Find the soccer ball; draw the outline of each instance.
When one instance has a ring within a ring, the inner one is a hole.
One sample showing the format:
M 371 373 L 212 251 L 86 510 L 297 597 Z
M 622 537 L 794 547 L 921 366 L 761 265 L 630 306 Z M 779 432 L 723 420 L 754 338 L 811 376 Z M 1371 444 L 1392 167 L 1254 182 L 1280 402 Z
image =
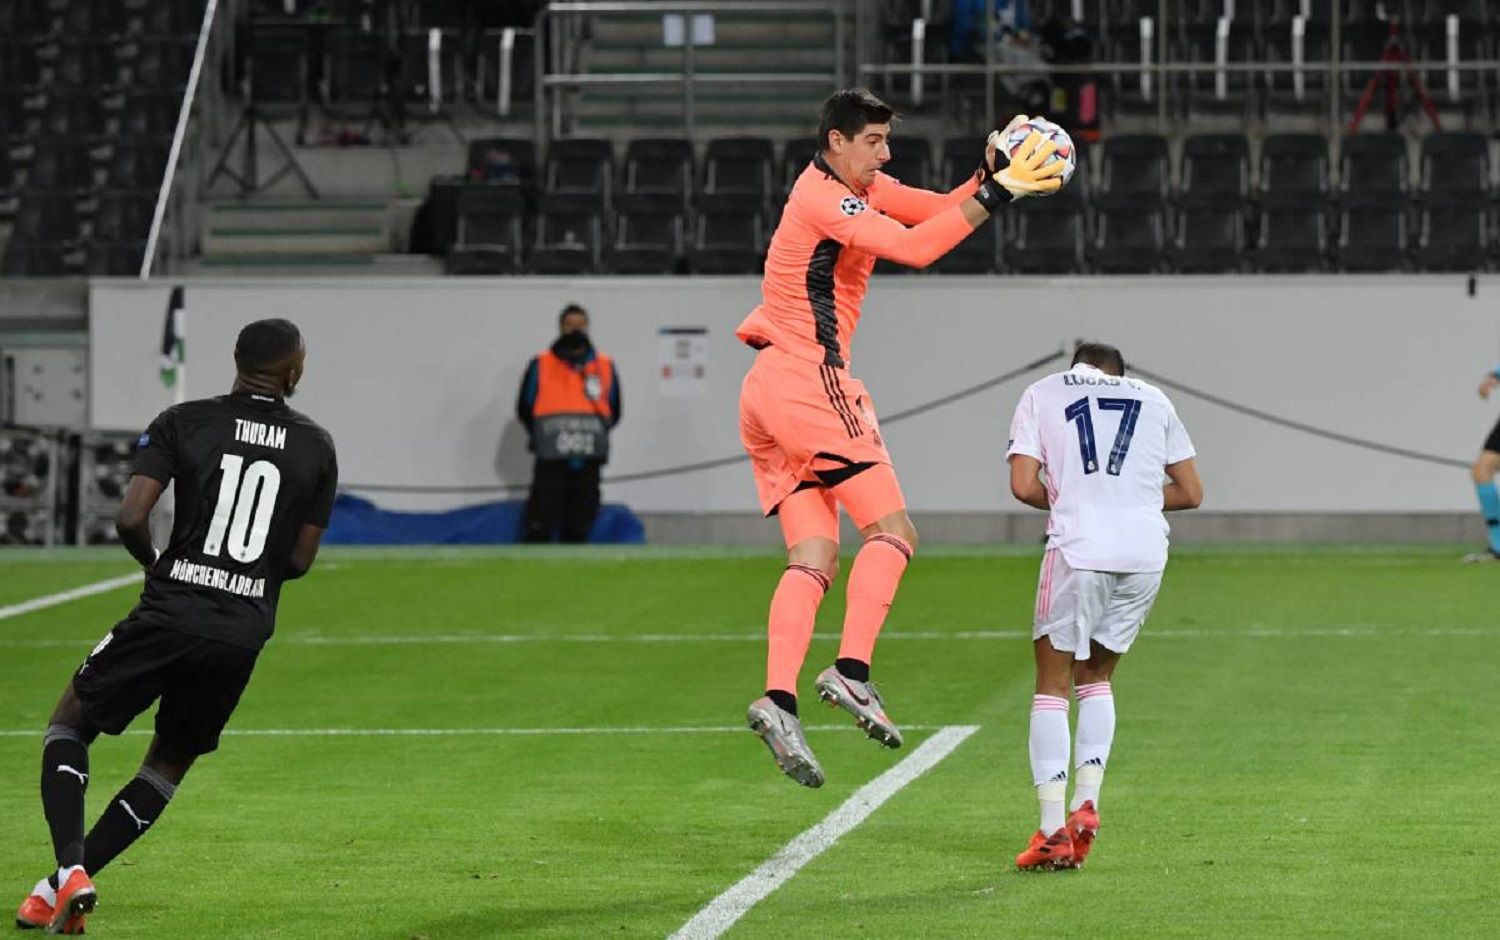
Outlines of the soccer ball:
M 1069 135 L 1061 126 L 1044 118 L 1032 117 L 1010 129 L 1003 143 L 1007 158 L 1013 158 L 1017 149 L 1033 131 L 1040 133 L 1045 141 L 1049 139 L 1056 143 L 1057 149 L 1043 165 L 1048 165 L 1061 160 L 1066 164 L 1060 178 L 1064 186 L 1067 184 L 1076 169 L 1076 151 Z

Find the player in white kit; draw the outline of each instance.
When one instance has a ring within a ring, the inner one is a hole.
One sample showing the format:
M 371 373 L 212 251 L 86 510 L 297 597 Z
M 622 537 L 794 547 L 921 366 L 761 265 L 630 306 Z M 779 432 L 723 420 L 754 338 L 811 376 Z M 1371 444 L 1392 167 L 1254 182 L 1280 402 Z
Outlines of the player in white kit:
M 1033 629 L 1037 678 L 1030 723 L 1030 755 L 1042 823 L 1016 862 L 1021 869 L 1081 868 L 1097 834 L 1099 793 L 1116 721 L 1110 678 L 1121 655 L 1129 649 L 1154 603 L 1167 560 L 1169 527 L 1162 512 L 1196 508 L 1203 500 L 1193 446 L 1170 401 L 1158 388 L 1127 376 L 1119 349 L 1088 342 L 1077 347 L 1071 369 L 1039 379 L 1024 392 L 1013 417 L 1008 450 L 1013 495 L 1025 504 L 1049 511 L 1046 552 L 1041 567 Z M 1070 745 L 1068 717 L 1070 689 L 1078 699 L 1075 793 L 1068 814 L 1064 815 Z

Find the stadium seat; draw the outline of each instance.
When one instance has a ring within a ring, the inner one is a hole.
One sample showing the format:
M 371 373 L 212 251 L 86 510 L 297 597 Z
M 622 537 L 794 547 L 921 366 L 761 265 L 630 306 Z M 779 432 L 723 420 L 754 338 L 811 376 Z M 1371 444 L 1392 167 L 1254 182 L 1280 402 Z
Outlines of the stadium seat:
M 990 274 L 998 270 L 1000 265 L 1000 219 L 994 218 L 981 225 L 968 237 L 961 242 L 952 250 L 933 263 L 928 270 L 943 274 Z
M 92 237 L 97 240 L 116 242 L 142 241 L 147 237 L 154 214 L 156 198 L 154 190 L 106 190 L 100 194 L 96 212 Z
M 516 186 L 502 185 L 468 185 L 458 195 L 456 241 L 448 256 L 447 270 L 451 273 L 474 274 L 510 274 L 522 270 L 524 233 L 527 208 L 523 194 Z
M 1250 160 L 1248 139 L 1240 134 L 1200 134 L 1190 136 L 1184 141 L 1179 175 L 1181 200 L 1188 202 L 1208 201 L 1221 203 L 1226 197 L 1238 203 L 1248 197 L 1250 192 Z
M 0 87 L 0 150 L 7 150 L 10 144 L 20 142 L 29 138 L 31 121 L 24 96 L 17 94 L 10 94 Z
M 1094 268 L 1102 273 L 1154 273 L 1161 269 L 1166 241 L 1166 220 L 1165 207 L 1162 203 L 1142 200 L 1134 203 L 1119 201 L 1093 207 L 1093 226 L 1089 257 Z
M 1262 29 L 1264 54 L 1267 61 L 1279 64 L 1328 62 L 1331 58 L 1331 27 L 1328 18 L 1303 20 L 1299 35 L 1291 14 L 1267 23 Z M 1265 111 L 1271 115 L 1322 113 L 1328 108 L 1328 73 L 1316 68 L 1310 68 L 1297 73 L 1286 71 L 1272 71 L 1265 74 Z M 1301 54 L 1297 55 L 1296 47 L 1300 44 Z
M 140 92 L 127 95 L 121 110 L 119 132 L 122 136 L 141 137 L 170 137 L 175 133 L 181 102 L 181 95 L 169 92 Z
M 1021 200 L 1008 207 L 1005 220 L 1009 229 L 1004 256 L 1009 269 L 1018 273 L 1059 274 L 1084 273 L 1083 258 L 1086 223 L 1085 207 L 1081 201 L 1050 198 Z
M 815 137 L 789 139 L 786 143 L 780 163 L 781 173 L 781 188 L 784 193 L 790 191 L 797 179 L 820 150 L 820 141 Z
M 186 88 L 195 51 L 196 38 L 161 36 L 140 40 L 139 51 L 132 70 L 132 83 L 137 89 L 179 93 Z
M 1326 138 L 1317 134 L 1274 134 L 1266 137 L 1262 144 L 1258 172 L 1260 193 L 1263 199 L 1272 202 L 1304 202 L 1315 199 L 1320 204 L 1329 191 L 1329 160 Z
M 1341 270 L 1353 272 L 1380 272 L 1399 271 L 1405 266 L 1407 247 L 1407 214 L 1404 202 L 1393 203 L 1381 197 L 1369 197 L 1345 202 L 1341 211 L 1339 240 L 1334 252 L 1335 263 Z
M 11 198 L 16 187 L 16 176 L 12 165 L 8 147 L 0 143 L 0 201 L 5 201 Z
M 72 197 L 64 195 L 27 192 L 22 195 L 18 202 L 13 223 L 12 236 L 27 242 L 40 243 L 69 243 L 79 241 L 82 233 L 80 221 Z
M 1426 0 L 1421 7 L 1421 15 L 1428 20 L 1434 20 L 1451 15 L 1477 23 L 1484 23 L 1500 17 L 1500 11 L 1492 10 L 1492 0 Z M 1419 0 L 1413 0 L 1413 6 L 1417 8 Z
M 613 156 L 610 142 L 602 139 L 573 138 L 552 141 L 548 148 L 544 169 L 543 192 L 556 203 L 559 198 L 574 198 L 602 209 L 610 205 L 613 183 Z
M 1467 116 L 1490 113 L 1491 84 L 1483 71 L 1436 68 L 1419 73 L 1422 83 L 1434 104 L 1441 109 L 1459 112 Z M 1453 62 L 1457 64 L 1469 63 L 1493 57 L 1487 53 L 1492 46 L 1490 32 L 1479 17 L 1456 14 L 1459 18 L 1454 23 L 1456 30 Z M 1413 58 L 1447 63 L 1450 58 L 1447 14 L 1431 15 L 1415 27 L 1417 47 Z
M 479 103 L 498 110 L 506 104 L 502 99 L 502 70 L 507 62 L 504 49 L 508 36 L 510 42 L 508 85 L 510 113 L 529 112 L 534 108 L 536 56 L 535 37 L 530 30 L 510 28 L 486 31 L 480 37 L 474 59 L 474 82 L 476 98 Z
M 63 34 L 67 36 L 118 37 L 126 31 L 125 5 L 117 0 L 67 0 L 63 10 L 61 22 Z
M 1170 255 L 1175 270 L 1185 273 L 1228 273 L 1243 270 L 1246 242 L 1244 204 L 1229 195 L 1214 199 L 1201 196 L 1178 204 L 1174 213 L 1173 237 Z
M 400 39 L 400 93 L 407 106 L 407 116 L 417 118 L 448 118 L 454 105 L 462 99 L 465 80 L 464 67 L 464 45 L 461 35 L 451 30 L 424 30 L 405 34 Z M 435 57 L 431 44 L 435 36 L 438 43 Z
M 52 83 L 54 87 L 97 90 L 111 89 L 120 83 L 119 66 L 114 45 L 107 40 L 70 38 L 61 43 L 56 59 L 53 64 Z
M 29 276 L 61 276 L 67 273 L 64 248 L 60 245 L 28 243 L 12 235 L 6 247 L 3 260 L 3 275 L 16 277 Z
M 1157 61 L 1160 24 L 1155 22 L 1155 8 L 1148 14 L 1128 8 L 1131 4 L 1119 4 L 1120 10 L 1107 18 L 1102 43 L 1102 61 L 1127 65 L 1151 64 Z M 1157 113 L 1161 91 L 1159 73 L 1121 72 L 1107 75 L 1100 85 L 1105 108 L 1113 115 Z
M 693 149 L 690 141 L 682 138 L 642 138 L 630 142 L 626 150 L 621 191 L 626 194 L 674 196 L 686 205 L 692 191 L 695 174 Z
M 131 277 L 138 276 L 142 267 L 146 245 L 145 241 L 109 242 L 96 241 L 88 244 L 84 266 L 85 273 L 95 276 Z
M 535 221 L 535 235 L 528 268 L 534 274 L 585 274 L 595 272 L 599 267 L 603 237 L 600 205 L 554 200 L 545 201 Z
M 26 184 L 27 189 L 54 192 L 84 192 L 94 188 L 95 172 L 87 142 L 63 137 L 42 138 L 36 143 L 30 163 Z
M 334 118 L 373 120 L 383 103 L 386 93 L 386 49 L 382 38 L 374 33 L 351 30 L 335 30 L 327 36 L 324 64 L 322 104 L 326 113 Z
M 764 137 L 729 137 L 710 140 L 705 153 L 700 193 L 709 196 L 725 196 L 744 197 L 765 205 L 773 190 L 774 152 L 771 141 Z
M 469 143 L 466 172 L 470 181 L 515 185 L 529 191 L 535 186 L 536 164 L 536 152 L 534 142 L 524 138 L 490 137 L 473 140 Z
M 244 64 L 244 86 L 250 99 L 263 116 L 273 119 L 296 117 L 298 122 L 295 138 L 299 144 L 303 142 L 308 113 L 312 52 L 310 38 L 300 30 L 262 28 L 255 31 L 251 38 Z
M 1325 269 L 1328 244 L 1326 205 L 1320 200 L 1285 200 L 1264 204 L 1260 215 L 1255 263 L 1258 270 L 1269 272 L 1317 272 Z
M 1340 159 L 1339 190 L 1344 199 L 1361 199 L 1390 200 L 1403 199 L 1409 190 L 1409 178 L 1406 141 L 1400 134 L 1392 133 L 1347 135 L 1343 140 Z
M 142 31 L 149 36 L 196 36 L 200 29 L 205 9 L 204 0 L 151 0 L 141 14 Z
M 1102 147 L 1099 186 L 1099 199 L 1110 204 L 1149 204 L 1165 199 L 1169 195 L 1170 174 L 1169 153 L 1166 138 L 1153 134 L 1125 134 L 1107 138 Z
M 35 45 L 15 38 L 10 34 L 0 31 L 0 91 L 12 94 L 37 88 L 42 82 L 43 75 L 42 64 Z
M 1474 271 L 1485 268 L 1492 229 L 1488 206 L 1466 195 L 1454 193 L 1436 193 L 1421 205 L 1413 255 L 1417 268 L 1427 271 Z
M 170 138 L 122 138 L 116 142 L 107 175 L 107 182 L 111 187 L 125 189 L 157 189 L 162 183 L 171 144 Z
M 688 265 L 691 272 L 707 274 L 753 274 L 761 271 L 765 246 L 763 220 L 756 207 L 746 201 L 729 199 L 706 200 L 699 210 L 695 221 L 694 236 L 688 254 Z
M 1344 61 L 1375 61 L 1380 58 L 1388 39 L 1389 25 L 1386 21 L 1372 18 L 1362 18 L 1342 23 L 1340 31 L 1341 56 Z M 1368 69 L 1350 68 L 1342 71 L 1340 92 L 1347 114 L 1355 107 L 1375 72 Z M 1374 95 L 1369 106 L 1371 115 L 1381 114 L 1385 106 L 1384 82 L 1377 82 Z M 1397 85 L 1402 94 L 1406 93 L 1403 82 Z
M 1490 190 L 1491 165 L 1488 140 L 1480 133 L 1453 132 L 1431 134 L 1422 141 L 1419 191 L 1425 195 L 1450 194 L 1459 195 L 1481 200 L 1487 198 Z
M 913 137 L 895 140 L 891 146 L 892 158 L 882 168 L 883 172 L 908 186 L 927 189 L 931 188 L 932 166 L 930 151 L 927 140 L 920 137 Z
M 38 37 L 51 34 L 53 26 L 53 17 L 47 0 L 5 0 L 0 6 L 0 37 Z
M 606 271 L 617 274 L 673 274 L 683 253 L 685 218 L 681 203 L 673 197 L 622 196 L 611 243 L 605 257 Z
M 1261 61 L 1264 57 L 1259 48 L 1253 24 L 1243 19 L 1229 20 L 1216 17 L 1185 25 L 1179 58 L 1204 68 L 1184 74 L 1182 83 L 1189 115 L 1204 114 L 1233 114 L 1247 118 L 1258 109 L 1256 94 L 1256 73 L 1215 68 L 1220 61 L 1221 28 L 1223 32 L 1223 61 L 1227 64 L 1242 64 Z
M 935 183 L 937 189 L 950 190 L 972 178 L 981 161 L 985 145 L 985 141 L 977 141 L 971 137 L 950 137 L 943 142 L 942 157 Z
M 106 116 L 103 102 L 97 92 L 73 90 L 54 94 L 49 97 L 42 113 L 41 133 L 45 135 L 82 140 L 102 136 L 106 129 Z

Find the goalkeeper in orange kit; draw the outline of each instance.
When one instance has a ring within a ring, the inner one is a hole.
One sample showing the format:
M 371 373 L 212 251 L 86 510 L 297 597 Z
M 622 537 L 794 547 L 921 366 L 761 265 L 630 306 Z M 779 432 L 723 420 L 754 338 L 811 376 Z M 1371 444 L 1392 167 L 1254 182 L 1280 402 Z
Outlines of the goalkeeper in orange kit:
M 797 679 L 811 639 L 817 608 L 837 573 L 839 505 L 850 515 L 864 540 L 849 574 L 845 623 L 838 658 L 816 679 L 819 697 L 850 712 L 863 731 L 889 748 L 900 747 L 902 738 L 869 678 L 873 648 L 917 539 L 866 388 L 848 372 L 850 345 L 871 271 L 877 258 L 923 268 L 949 251 L 1015 197 L 1053 194 L 1062 184 L 1063 161 L 1049 161 L 1056 146 L 1034 132 L 997 168 L 995 133 L 974 178 L 946 194 L 903 185 L 879 169 L 890 159 L 891 108 L 863 88 L 836 92 L 823 105 L 818 135 L 824 146 L 797 179 L 767 253 L 762 302 L 739 327 L 736 336 L 759 352 L 743 383 L 740 404 L 740 438 L 751 459 L 761 509 L 780 520 L 789 560 L 771 601 L 765 695 L 751 704 L 747 718 L 786 774 L 805 786 L 821 787 L 825 776 L 802 733 L 797 707 Z

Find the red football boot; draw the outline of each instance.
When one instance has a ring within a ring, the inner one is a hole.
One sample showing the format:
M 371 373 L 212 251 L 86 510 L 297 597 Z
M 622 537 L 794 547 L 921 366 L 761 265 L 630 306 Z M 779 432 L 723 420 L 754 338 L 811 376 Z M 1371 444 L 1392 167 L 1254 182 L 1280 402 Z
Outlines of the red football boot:
M 98 900 L 96 890 L 91 880 L 82 867 L 74 867 L 57 892 L 57 900 L 47 932 L 54 934 L 64 934 L 83 933 L 85 917 L 94 910 Z
M 1065 828 L 1060 828 L 1050 836 L 1045 835 L 1040 829 L 1033 835 L 1027 848 L 1016 857 L 1017 869 L 1028 871 L 1042 871 L 1071 868 L 1073 864 L 1073 849 L 1069 831 Z
M 54 912 L 53 904 L 48 901 L 45 895 L 51 893 L 50 888 L 43 879 L 19 907 L 16 916 L 16 925 L 18 929 L 44 929 L 50 926 Z
M 1067 820 L 1067 829 L 1072 841 L 1073 867 L 1078 868 L 1082 867 L 1090 851 L 1099 829 L 1099 817 L 1092 800 L 1086 801 L 1070 814 Z

